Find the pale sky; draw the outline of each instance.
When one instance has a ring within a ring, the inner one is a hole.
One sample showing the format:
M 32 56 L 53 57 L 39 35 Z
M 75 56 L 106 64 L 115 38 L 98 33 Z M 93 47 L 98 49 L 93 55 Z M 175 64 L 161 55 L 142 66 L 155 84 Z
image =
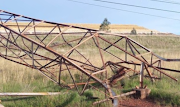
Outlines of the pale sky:
M 112 9 L 89 5 L 78 3 L 67 0 L 0 0 L 0 10 L 3 10 L 23 15 L 35 18 L 54 22 L 63 23 L 92 23 L 99 24 L 106 18 L 113 24 L 133 24 L 137 25 L 142 26 L 149 29 L 156 30 L 163 32 L 169 32 L 177 34 L 180 34 L 180 5 L 174 4 L 161 3 L 156 1 L 148 0 L 105 0 L 107 1 L 125 3 L 123 4 L 128 4 L 141 6 L 154 8 L 158 8 L 166 10 L 177 11 L 177 13 L 173 13 L 160 11 L 151 10 L 147 9 L 131 7 L 119 5 L 105 3 L 99 2 L 92 0 L 76 0 L 76 1 L 99 5 L 113 8 L 126 10 L 131 11 L 140 12 L 142 13 L 156 15 L 169 18 L 178 19 L 179 20 L 173 20 L 156 17 L 144 15 L 128 12 Z M 169 1 L 180 2 L 179 0 L 161 0 L 164 1 Z

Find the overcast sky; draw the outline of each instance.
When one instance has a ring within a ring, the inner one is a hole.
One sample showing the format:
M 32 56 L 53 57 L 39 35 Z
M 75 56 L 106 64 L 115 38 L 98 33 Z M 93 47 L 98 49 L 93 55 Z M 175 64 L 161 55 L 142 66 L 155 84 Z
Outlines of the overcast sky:
M 35 18 L 54 22 L 63 23 L 94 23 L 99 24 L 106 18 L 113 24 L 133 24 L 145 27 L 153 30 L 157 30 L 163 32 L 169 32 L 177 34 L 180 34 L 180 5 L 174 4 L 163 3 L 155 1 L 149 0 L 107 0 L 105 1 L 117 2 L 134 5 L 136 5 L 155 8 L 159 8 L 167 10 L 177 11 L 177 13 L 158 11 L 140 8 L 131 7 L 111 4 L 99 2 L 92 0 L 75 0 L 78 1 L 93 4 L 120 9 L 154 15 L 171 18 L 175 19 L 179 19 L 178 20 L 174 20 L 156 17 L 139 14 L 128 12 L 112 9 L 105 8 L 101 7 L 78 3 L 66 0 L 0 0 L 0 9 L 3 10 L 23 15 Z M 161 0 L 164 1 L 169 1 L 180 2 L 179 0 Z

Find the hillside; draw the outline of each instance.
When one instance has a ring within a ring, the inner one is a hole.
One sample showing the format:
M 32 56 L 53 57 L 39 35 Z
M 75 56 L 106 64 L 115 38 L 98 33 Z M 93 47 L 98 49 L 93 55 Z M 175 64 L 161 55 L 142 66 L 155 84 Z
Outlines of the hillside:
M 167 33 L 162 33 L 156 30 L 153 30 L 149 29 L 136 25 L 127 25 L 115 24 L 111 24 L 110 27 L 110 32 L 113 33 L 127 34 L 131 34 L 130 33 L 133 28 L 135 28 L 139 36 L 140 35 L 149 35 L 152 30 L 153 32 L 153 34 L 160 35 L 158 34 L 162 35 L 160 34 L 165 34 Z M 49 31 L 49 30 L 53 28 L 53 25 L 49 24 L 41 23 L 43 24 L 39 24 L 37 25 L 38 27 L 36 30 L 36 31 L 40 33 Z M 101 24 L 69 24 L 68 22 L 68 25 L 72 25 L 82 27 L 94 29 L 98 30 L 100 25 Z M 12 28 L 17 30 L 16 23 L 14 22 L 10 22 L 6 24 L 8 26 Z M 71 28 L 66 32 L 83 32 L 83 30 Z M 24 29 L 24 27 L 28 25 L 28 23 L 22 22 L 20 24 L 19 22 L 20 29 Z M 34 30 L 32 29 L 31 29 L 27 32 L 30 33 L 34 32 Z M 53 30 L 56 32 L 56 30 L 59 30 L 57 29 Z M 0 32 L 4 33 L 1 30 L 0 31 Z M 30 26 L 33 26 L 31 23 Z
M 133 28 L 135 28 L 137 32 L 137 33 L 141 34 L 146 33 L 150 33 L 152 31 L 155 33 L 161 33 L 159 31 L 155 30 L 148 29 L 137 25 L 129 25 L 115 24 L 111 24 L 110 27 L 110 31 L 113 33 L 130 33 Z M 89 28 L 96 29 L 98 30 L 100 25 L 101 24 L 72 24 L 70 25 L 75 25 L 76 26 Z

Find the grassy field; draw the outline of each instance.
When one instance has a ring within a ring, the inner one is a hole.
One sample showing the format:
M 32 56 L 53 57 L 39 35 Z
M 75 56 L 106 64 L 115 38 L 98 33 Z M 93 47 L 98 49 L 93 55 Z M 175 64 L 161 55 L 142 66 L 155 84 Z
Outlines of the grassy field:
M 97 99 L 89 99 L 93 96 L 98 96 L 103 97 L 103 95 L 94 90 L 90 89 L 85 91 L 84 95 L 80 96 L 73 90 L 68 90 L 60 87 L 55 84 L 42 75 L 37 71 L 8 61 L 0 57 L 0 81 L 1 79 L 0 86 L 0 92 L 61 92 L 66 94 L 55 96 L 30 97 L 20 98 L 22 97 L 0 97 L 0 99 L 5 107 L 35 107 L 33 106 L 40 107 L 73 107 L 71 106 L 78 107 L 87 107 L 92 106 L 92 103 Z M 152 91 L 149 97 L 154 100 L 157 104 L 164 105 L 169 105 L 173 106 L 175 105 L 180 106 L 180 81 L 176 82 L 167 77 L 163 76 L 163 79 L 152 84 L 150 80 L 148 79 L 145 80 L 145 83 Z M 131 36 L 129 37 L 140 43 L 154 52 L 159 55 L 166 58 L 180 58 L 179 50 L 180 48 L 180 37 L 176 37 L 166 36 L 162 37 L 154 36 Z M 119 82 L 124 84 L 122 89 L 116 88 L 113 90 L 117 91 L 124 92 L 133 88 L 139 85 L 139 80 L 138 76 L 130 79 L 126 78 Z M 176 69 L 180 69 L 179 66 L 172 63 L 167 63 L 166 67 Z M 87 52 L 90 57 L 95 59 L 99 56 L 95 56 L 91 53 L 96 53 L 97 50 L 90 50 Z M 100 105 L 95 105 L 98 107 L 111 106 L 110 102 L 105 103 L 101 103 Z M 180 74 L 169 72 L 167 73 L 177 78 L 180 78 Z M 82 49 L 86 49 L 86 45 L 91 45 L 87 43 Z M 106 38 L 113 39 L 117 39 L 109 37 Z M 61 49 L 59 52 L 63 52 Z M 100 63 L 98 60 L 96 63 Z

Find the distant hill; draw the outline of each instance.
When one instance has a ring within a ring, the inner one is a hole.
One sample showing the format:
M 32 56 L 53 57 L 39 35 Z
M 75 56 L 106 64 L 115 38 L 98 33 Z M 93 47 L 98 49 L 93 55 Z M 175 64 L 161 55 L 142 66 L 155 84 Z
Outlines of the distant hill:
M 135 28 L 137 32 L 137 33 L 141 34 L 146 33 L 150 33 L 152 30 L 154 34 L 155 33 L 161 33 L 159 31 L 155 30 L 148 29 L 137 25 L 127 25 L 115 24 L 111 24 L 110 27 L 110 31 L 113 33 L 130 33 L 133 28 Z M 89 28 L 98 30 L 100 25 L 101 24 L 70 24 L 68 25 L 72 25 L 76 26 Z
M 126 25 L 116 24 L 112 24 L 111 23 L 109 32 L 113 33 L 117 33 L 122 34 L 129 35 L 132 29 L 135 28 L 138 35 L 150 35 L 151 31 L 153 31 L 153 34 L 156 35 L 175 35 L 171 33 L 163 33 L 156 30 L 153 30 L 149 29 L 136 25 Z M 55 25 L 44 23 L 37 25 L 39 27 L 35 30 L 39 33 L 46 32 L 50 31 L 53 27 Z M 75 26 L 88 28 L 99 30 L 100 24 L 78 24 L 66 23 L 64 24 L 73 25 Z M 17 30 L 18 28 L 16 27 L 16 23 L 14 22 L 10 22 L 6 24 L 8 26 L 12 28 Z M 84 30 L 71 28 L 66 31 L 67 32 L 84 32 L 82 31 Z M 18 24 L 23 27 L 19 27 L 21 28 L 19 29 L 24 29 L 24 26 L 27 26 L 28 24 L 29 23 L 22 22 Z M 30 29 L 29 31 L 28 29 L 28 33 L 33 33 L 34 31 L 34 29 Z M 54 32 L 58 32 L 59 29 L 58 28 L 54 30 Z M 0 31 L 2 34 L 3 32 L 0 29 Z M 32 22 L 31 25 L 32 27 Z

